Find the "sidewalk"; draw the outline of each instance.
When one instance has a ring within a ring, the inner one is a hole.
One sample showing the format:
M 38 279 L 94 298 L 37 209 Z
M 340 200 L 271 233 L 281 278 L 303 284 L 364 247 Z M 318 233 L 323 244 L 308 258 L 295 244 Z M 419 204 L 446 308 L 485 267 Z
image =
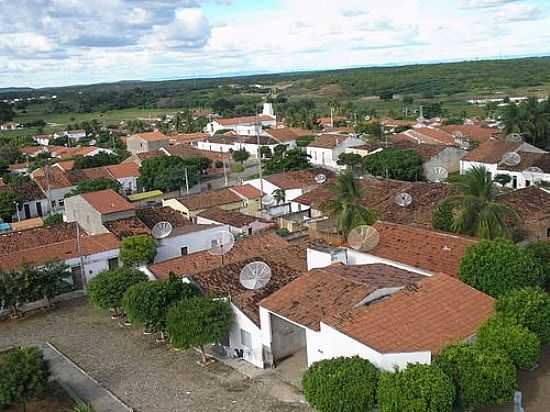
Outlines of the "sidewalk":
M 49 363 L 52 376 L 69 394 L 72 397 L 85 403 L 89 403 L 94 408 L 95 412 L 133 412 L 133 409 L 128 406 L 108 390 L 101 385 L 56 348 L 51 344 L 46 342 L 32 345 L 42 350 L 45 358 Z

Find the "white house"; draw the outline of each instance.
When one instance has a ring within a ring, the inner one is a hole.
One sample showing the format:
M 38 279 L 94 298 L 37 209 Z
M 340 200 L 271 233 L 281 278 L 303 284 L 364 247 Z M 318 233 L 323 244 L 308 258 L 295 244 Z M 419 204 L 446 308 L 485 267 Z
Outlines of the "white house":
M 44 146 L 48 146 L 53 139 L 53 136 L 49 134 L 40 134 L 42 135 L 37 135 L 33 136 L 33 140 L 40 145 Z
M 309 144 L 306 148 L 306 152 L 310 157 L 310 162 L 314 165 L 339 170 L 346 167 L 336 164 L 341 153 L 345 153 L 346 148 L 358 147 L 363 145 L 366 143 L 361 139 L 350 135 L 324 134 L 316 137 L 314 141 Z
M 69 130 L 65 132 L 65 136 L 69 139 L 76 142 L 86 138 L 87 134 L 85 130 L 81 129 L 76 129 L 78 130 Z
M 232 130 L 241 135 L 255 135 L 260 132 L 262 128 L 276 128 L 276 117 L 273 112 L 273 107 L 271 103 L 264 103 L 263 111 L 261 115 L 232 118 L 217 118 L 208 123 L 205 131 L 211 135 L 213 135 L 220 130 Z

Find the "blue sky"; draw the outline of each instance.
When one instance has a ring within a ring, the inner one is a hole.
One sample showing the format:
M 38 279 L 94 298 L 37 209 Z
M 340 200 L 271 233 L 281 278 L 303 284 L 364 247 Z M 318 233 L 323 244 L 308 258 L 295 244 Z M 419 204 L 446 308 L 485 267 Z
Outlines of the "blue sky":
M 92 0 L 0 0 L 0 87 L 17 86 L 43 87 L 135 79 L 145 80 L 213 76 L 241 73 L 256 73 L 461 60 L 516 56 L 550 55 L 550 0 Z

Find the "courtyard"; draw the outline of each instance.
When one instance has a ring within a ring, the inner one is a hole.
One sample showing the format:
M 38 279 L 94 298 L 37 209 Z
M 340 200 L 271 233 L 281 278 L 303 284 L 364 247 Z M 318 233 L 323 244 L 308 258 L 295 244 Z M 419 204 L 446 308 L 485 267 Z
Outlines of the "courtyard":
M 310 410 L 304 404 L 283 402 L 274 396 L 274 385 L 268 374 L 253 381 L 236 371 L 218 362 L 205 368 L 198 365 L 199 355 L 193 351 L 172 351 L 165 345 L 157 345 L 153 336 L 144 336 L 140 327 L 120 327 L 117 321 L 111 320 L 109 314 L 97 311 L 83 299 L 62 304 L 57 310 L 45 313 L 36 313 L 24 320 L 0 322 L 0 349 L 11 346 L 24 345 L 45 341 L 50 342 L 89 374 L 131 407 L 140 412 L 229 411 L 267 411 L 296 412 Z

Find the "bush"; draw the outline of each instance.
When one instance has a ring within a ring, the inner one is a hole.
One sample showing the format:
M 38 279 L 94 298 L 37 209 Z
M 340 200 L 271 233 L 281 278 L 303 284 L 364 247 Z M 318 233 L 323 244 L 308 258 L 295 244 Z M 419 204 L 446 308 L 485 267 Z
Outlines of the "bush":
M 452 411 L 455 393 L 455 389 L 452 381 L 442 370 L 435 366 L 416 364 L 409 364 L 405 370 L 393 373 L 385 372 L 381 374 L 377 395 L 380 412 L 437 412 Z
M 421 180 L 423 175 L 423 161 L 419 154 L 413 150 L 405 150 L 389 148 L 363 158 L 363 170 L 375 176 L 380 176 L 398 180 L 413 181 Z
M 434 363 L 453 380 L 456 391 L 456 406 L 468 410 L 504 404 L 512 400 L 516 384 L 516 370 L 512 361 L 507 355 L 501 352 L 486 352 L 472 345 L 458 344 L 445 347 Z
M 357 356 L 323 360 L 315 363 L 305 372 L 303 379 L 304 396 L 312 407 L 321 412 L 363 412 L 374 411 L 376 391 L 379 378 L 379 370 L 370 362 Z
M 125 293 L 122 302 L 122 306 L 130 321 L 139 323 L 145 325 L 147 330 L 162 331 L 166 330 L 166 317 L 168 308 L 177 302 L 183 300 L 188 299 L 198 294 L 198 290 L 190 284 L 183 283 L 181 279 L 171 275 L 169 280 L 165 281 L 147 282 L 141 282 L 130 287 Z
M 63 221 L 63 215 L 59 213 L 49 214 L 44 220 L 44 224 L 47 226 L 50 226 L 56 224 L 62 223 Z
M 121 244 L 119 257 L 125 266 L 131 267 L 135 267 L 153 262 L 156 255 L 156 245 L 155 241 L 151 236 L 145 235 L 129 237 L 122 240 Z
M 290 234 L 289 230 L 285 228 L 280 228 L 276 230 L 276 234 L 282 237 L 288 237 Z
M 526 248 L 535 258 L 539 262 L 543 268 L 544 277 L 545 279 L 546 285 L 550 285 L 550 241 L 537 241 L 539 242 L 534 242 L 527 245 Z
M 512 320 L 533 332 L 538 336 L 543 344 L 550 343 L 550 296 L 540 288 L 525 288 L 513 291 L 505 295 L 498 298 L 496 304 L 496 309 L 498 315 Z
M 530 252 L 508 240 L 499 239 L 495 240 L 482 240 L 477 244 L 468 247 L 462 260 L 459 275 L 460 279 L 471 286 L 492 296 L 497 297 L 515 289 L 530 286 L 540 286 L 543 282 L 543 271 L 541 266 Z
M 114 270 L 101 272 L 93 279 L 89 282 L 88 289 L 88 295 L 91 302 L 97 307 L 104 310 L 113 309 L 117 312 L 121 308 L 123 295 L 130 287 L 141 282 L 149 281 L 146 275 L 138 270 L 125 268 L 119 268 Z
M 452 232 L 453 218 L 453 209 L 452 205 L 448 202 L 443 201 L 432 210 L 432 224 L 433 228 L 439 230 L 447 232 Z
M 540 356 L 541 348 L 540 340 L 537 335 L 526 328 L 513 322 L 512 320 L 501 317 L 494 317 L 479 328 L 477 332 L 476 346 L 483 350 L 490 352 L 499 351 L 506 353 L 518 368 L 530 369 L 536 364 Z
M 224 166 L 224 165 L 223 161 L 219 160 L 216 160 L 215 163 L 215 167 L 218 168 L 223 168 Z
M 0 409 L 4 408 L 17 402 L 21 402 L 25 411 L 25 403 L 35 395 L 43 391 L 47 384 L 50 373 L 47 361 L 44 359 L 41 351 L 35 348 L 18 348 L 0 357 Z
M 220 342 L 228 335 L 233 321 L 233 312 L 228 302 L 221 300 L 213 300 L 209 298 L 200 296 L 184 300 L 169 308 L 167 315 L 167 330 L 173 345 L 177 348 L 189 348 L 195 346 L 200 349 L 203 363 L 206 362 L 205 345 Z

